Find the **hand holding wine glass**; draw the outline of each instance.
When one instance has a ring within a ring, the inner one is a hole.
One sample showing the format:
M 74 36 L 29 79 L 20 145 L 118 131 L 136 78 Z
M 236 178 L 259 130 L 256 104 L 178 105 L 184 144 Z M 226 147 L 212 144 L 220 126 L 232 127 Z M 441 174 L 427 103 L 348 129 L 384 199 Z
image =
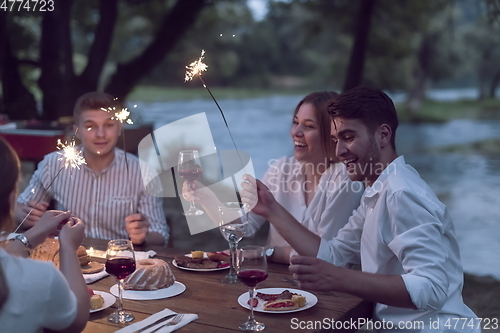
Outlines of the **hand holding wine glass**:
M 202 173 L 202 169 L 200 161 L 199 154 L 198 150 L 184 150 L 179 152 L 178 165 L 178 170 L 180 177 L 186 180 L 189 185 L 192 190 L 193 188 L 193 183 Z M 201 215 L 205 212 L 196 208 L 194 201 L 191 201 L 189 210 L 184 215 Z
M 254 317 L 254 304 L 253 300 L 255 292 L 255 288 L 258 283 L 264 281 L 268 276 L 267 264 L 265 250 L 262 246 L 243 246 L 238 253 L 237 268 L 236 268 L 238 279 L 249 287 L 249 292 L 250 314 L 247 321 L 239 326 L 240 330 L 259 331 L 265 329 L 265 324 L 256 321 Z
M 107 320 L 114 323 L 122 323 L 129 322 L 135 319 L 132 313 L 123 310 L 122 303 L 123 280 L 135 271 L 136 266 L 134 249 L 131 241 L 126 239 L 109 240 L 106 255 L 106 271 L 110 274 L 115 276 L 118 282 L 119 300 L 118 308 L 116 312 L 109 315 Z

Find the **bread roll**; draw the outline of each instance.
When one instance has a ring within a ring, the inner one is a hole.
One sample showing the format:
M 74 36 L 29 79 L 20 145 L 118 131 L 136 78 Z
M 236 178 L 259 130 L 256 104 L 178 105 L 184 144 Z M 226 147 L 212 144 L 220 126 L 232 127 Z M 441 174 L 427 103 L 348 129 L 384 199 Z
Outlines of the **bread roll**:
M 51 261 L 55 264 L 58 269 L 60 265 L 59 252 L 60 245 L 58 240 L 51 238 L 47 238 L 44 242 L 36 247 L 32 252 L 30 257 L 33 259 L 45 261 Z M 81 266 L 87 265 L 90 261 L 90 259 L 86 252 L 85 247 L 81 246 L 77 249 L 77 255 Z

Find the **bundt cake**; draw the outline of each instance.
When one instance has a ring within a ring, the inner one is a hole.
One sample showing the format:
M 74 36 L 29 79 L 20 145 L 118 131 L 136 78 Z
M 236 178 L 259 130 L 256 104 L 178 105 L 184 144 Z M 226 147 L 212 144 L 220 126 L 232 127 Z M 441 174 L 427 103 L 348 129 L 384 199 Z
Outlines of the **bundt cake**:
M 169 287 L 174 284 L 175 278 L 167 262 L 160 259 L 142 259 L 140 260 L 136 260 L 136 270 L 126 278 L 123 284 L 123 289 L 134 290 L 156 290 Z

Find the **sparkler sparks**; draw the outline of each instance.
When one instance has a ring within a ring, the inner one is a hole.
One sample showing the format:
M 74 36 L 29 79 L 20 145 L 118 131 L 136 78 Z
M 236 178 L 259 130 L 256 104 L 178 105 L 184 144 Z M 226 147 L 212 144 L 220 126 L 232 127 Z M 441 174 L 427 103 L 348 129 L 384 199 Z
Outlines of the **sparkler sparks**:
M 110 119 L 121 121 L 119 122 L 123 124 L 125 122 L 128 124 L 133 124 L 133 122 L 129 117 L 131 113 L 129 112 L 127 108 L 123 108 L 118 112 L 114 112 L 114 116 Z M 102 111 L 111 112 L 116 111 L 116 107 L 110 107 L 106 108 L 101 108 Z
M 130 113 L 127 108 L 123 108 L 120 112 L 115 113 L 115 119 L 116 119 L 122 123 L 125 121 L 128 124 L 133 124 L 133 121 L 129 118 Z
M 190 81 L 196 76 L 198 76 L 203 86 L 207 91 L 216 105 L 219 110 L 224 122 L 232 141 L 234 147 L 237 153 L 244 171 L 245 169 L 245 165 L 240 155 L 233 136 L 227 122 L 226 118 L 222 109 L 214 96 L 208 87 L 203 80 L 201 76 L 201 72 L 206 71 L 208 67 L 205 63 L 202 62 L 205 52 L 206 51 L 202 50 L 201 55 L 199 59 L 193 62 L 188 66 L 186 66 L 187 71 L 185 77 L 185 82 Z M 239 196 L 239 192 L 237 195 Z
M 57 144 L 57 148 L 63 152 L 57 152 L 62 156 L 57 160 L 64 161 L 63 167 L 66 168 L 70 167 L 80 169 L 80 165 L 86 164 L 85 158 L 83 157 L 82 152 L 75 147 L 75 141 L 71 141 L 68 145 L 67 141 L 64 145 L 59 138 Z
M 32 212 L 50 188 L 55 180 L 59 175 L 63 169 L 69 168 L 73 169 L 75 168 L 80 169 L 80 165 L 86 164 L 85 158 L 80 150 L 75 147 L 75 142 L 73 139 L 68 145 L 67 141 L 64 145 L 59 138 L 57 145 L 57 149 L 62 152 L 56 152 L 61 156 L 58 160 L 63 162 L 63 166 L 59 170 L 47 187 L 45 188 L 40 197 L 25 217 L 13 232 L 16 233 Z M 35 193 L 34 188 L 30 192 Z
M 188 66 L 186 66 L 187 72 L 186 70 L 185 78 L 185 82 L 190 81 L 196 76 L 200 76 L 201 78 L 201 72 L 206 71 L 208 67 L 205 63 L 201 62 L 204 58 L 205 51 L 203 50 L 202 49 L 200 58 L 199 59 L 193 62 Z

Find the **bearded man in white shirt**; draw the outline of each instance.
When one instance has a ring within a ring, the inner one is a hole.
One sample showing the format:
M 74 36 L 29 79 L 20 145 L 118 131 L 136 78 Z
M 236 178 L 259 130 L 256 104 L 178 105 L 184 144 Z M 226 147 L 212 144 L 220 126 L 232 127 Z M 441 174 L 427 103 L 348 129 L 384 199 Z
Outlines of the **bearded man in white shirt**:
M 242 194 L 243 200 L 253 206 L 254 212 L 265 217 L 301 256 L 292 257 L 290 269 L 302 288 L 323 291 L 337 291 L 349 293 L 374 302 L 373 320 L 384 325 L 372 325 L 380 331 L 451 332 L 456 331 L 480 332 L 480 320 L 462 301 L 463 270 L 453 224 L 446 208 L 414 169 L 406 163 L 403 156 L 398 156 L 395 149 L 395 134 L 398 124 L 398 118 L 392 100 L 381 91 L 364 87 L 358 87 L 343 93 L 329 104 L 329 112 L 332 118 L 332 139 L 336 144 L 336 154 L 346 166 L 351 180 L 364 182 L 366 186 L 359 208 L 354 212 L 346 226 L 331 240 L 325 240 L 307 230 L 299 223 L 292 223 L 290 215 L 277 204 L 269 190 L 261 183 L 247 176 Z M 351 265 L 360 265 L 363 271 L 345 269 Z

